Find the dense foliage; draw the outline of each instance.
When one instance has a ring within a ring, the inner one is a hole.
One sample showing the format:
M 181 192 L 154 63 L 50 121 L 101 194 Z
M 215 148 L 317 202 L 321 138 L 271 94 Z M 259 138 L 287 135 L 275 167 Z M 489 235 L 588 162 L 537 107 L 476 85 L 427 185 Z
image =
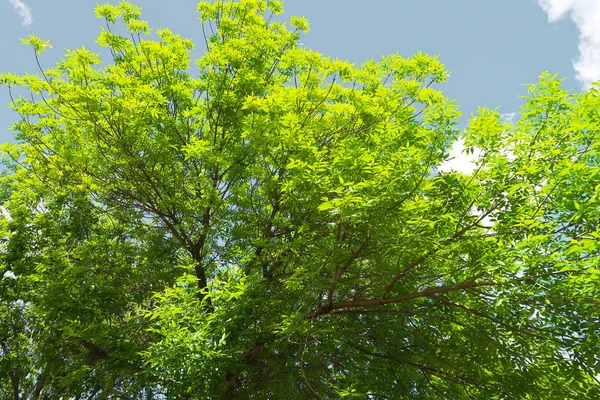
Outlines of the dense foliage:
M 447 75 L 438 59 L 421 53 L 407 59 L 395 54 L 357 66 L 324 57 L 297 44 L 308 23 L 296 16 L 287 25 L 272 16 L 283 12 L 279 0 L 200 1 L 198 8 L 208 50 L 190 67 L 192 42 L 163 28 L 153 41 L 138 8 L 128 3 L 96 6 L 96 15 L 107 22 L 97 41 L 111 62 L 83 48 L 71 51 L 54 67 L 33 75 L 0 77 L 11 93 L 24 86 L 32 95 L 14 96 L 13 106 L 22 118 L 13 125 L 18 143 L 4 145 L 5 165 L 0 194 L 2 202 L 0 269 L 0 397 L 13 399 L 196 398 L 536 399 L 599 398 L 600 212 L 600 98 L 597 88 L 578 94 L 567 94 L 556 77 L 544 74 L 531 91 L 516 123 L 504 122 L 496 110 L 480 109 L 463 133 L 456 130 L 459 110 L 438 90 Z M 481 152 L 473 172 L 461 173 L 441 168 L 457 138 L 463 137 L 468 152 Z M 35 60 L 49 44 L 31 35 L 26 41 L 35 51 Z

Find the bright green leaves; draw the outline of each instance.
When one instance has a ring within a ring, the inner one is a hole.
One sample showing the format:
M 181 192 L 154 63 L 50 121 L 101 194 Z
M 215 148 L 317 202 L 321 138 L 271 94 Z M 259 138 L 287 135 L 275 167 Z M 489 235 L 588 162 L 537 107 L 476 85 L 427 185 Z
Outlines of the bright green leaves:
M 140 33 L 149 34 L 150 32 L 147 22 L 139 19 L 141 12 L 141 8 L 125 1 L 121 1 L 118 5 L 105 4 L 96 6 L 95 11 L 96 18 L 103 18 L 110 24 L 115 24 L 118 18 L 122 18 L 128 30 L 133 33 Z
M 24 44 L 33 48 L 33 50 L 37 53 L 43 53 L 47 48 L 51 48 L 50 42 L 49 40 L 45 41 L 32 34 L 31 34 L 26 38 L 21 40 L 23 44 Z
M 294 28 L 303 33 L 308 33 L 309 31 L 309 24 L 306 18 L 302 17 L 291 17 L 290 20 L 290 25 Z
M 125 38 L 121 36 L 112 33 L 108 31 L 103 29 L 98 37 L 97 42 L 101 47 L 109 47 L 116 51 L 122 51 L 128 48 L 130 42 Z
M 197 286 L 195 276 L 185 275 L 177 280 L 177 284 L 154 297 L 156 302 L 156 309 L 151 311 L 139 310 L 145 313 L 151 324 L 148 330 L 158 336 L 156 341 L 146 350 L 141 353 L 144 358 L 144 362 L 151 373 L 165 378 L 170 382 L 169 389 L 185 393 L 192 387 L 181 376 L 182 369 L 189 373 L 202 375 L 208 382 L 214 381 L 219 374 L 218 370 L 222 363 L 221 359 L 227 359 L 226 344 L 227 333 L 223 329 L 222 321 L 215 314 L 207 315 L 202 312 L 202 307 L 194 290 Z M 209 394 L 209 387 L 205 387 L 205 396 Z
M 439 60 L 437 56 L 432 56 L 418 51 L 411 59 L 405 59 L 397 55 L 399 54 L 394 54 L 382 57 L 387 68 L 390 68 L 398 78 L 404 78 L 408 76 L 413 76 L 420 81 L 426 81 L 428 77 L 432 77 L 434 82 L 441 83 L 447 79 L 448 73 L 444 70 L 444 66 Z
M 133 33 L 137 33 L 150 34 L 151 31 L 147 22 L 148 21 L 137 20 L 139 19 L 130 18 L 132 19 L 125 19 L 127 29 L 131 32 Z
M 501 124 L 501 117 L 497 110 L 490 110 L 486 108 L 479 108 L 476 115 L 469 122 L 469 127 L 466 131 L 464 136 L 465 140 L 465 145 L 467 149 L 481 149 L 487 152 L 500 151 L 504 144 L 503 135 L 506 129 L 510 129 L 510 124 Z
M 105 18 L 109 23 L 114 24 L 121 13 L 118 7 L 110 4 L 106 4 L 102 5 L 96 5 L 95 12 L 96 18 Z
M 198 7 L 208 49 L 196 62 L 197 76 L 188 71 L 193 42 L 163 28 L 152 41 L 139 8 L 128 3 L 96 6 L 96 15 L 108 21 L 97 42 L 110 51 L 114 61 L 105 65 L 87 48 L 69 51 L 64 60 L 41 76 L 4 74 L 2 84 L 29 88 L 32 97 L 15 98 L 13 106 L 23 118 L 13 126 L 21 143 L 4 145 L 10 175 L 5 178 L 0 271 L 10 271 L 19 278 L 1 281 L 3 318 L 15 321 L 18 331 L 1 336 L 17 347 L 0 371 L 23 365 L 34 379 L 38 371 L 48 371 L 47 397 L 123 397 L 264 398 L 345 397 L 402 398 L 595 398 L 590 378 L 599 374 L 597 320 L 600 200 L 598 92 L 570 95 L 547 73 L 533 87 L 516 123 L 504 122 L 498 111 L 480 108 L 461 135 L 455 128 L 460 110 L 437 86 L 449 77 L 437 58 L 420 52 L 410 58 L 395 54 L 356 65 L 302 48 L 297 39 L 310 28 L 305 18 L 293 17 L 287 25 L 270 17 L 283 11 L 280 0 L 200 1 Z M 481 154 L 468 174 L 437 170 L 460 135 L 468 155 Z M 109 29 L 121 18 L 131 37 L 117 35 Z M 25 41 L 39 54 L 47 43 L 32 36 Z M 26 307 L 16 308 L 14 299 L 24 299 Z

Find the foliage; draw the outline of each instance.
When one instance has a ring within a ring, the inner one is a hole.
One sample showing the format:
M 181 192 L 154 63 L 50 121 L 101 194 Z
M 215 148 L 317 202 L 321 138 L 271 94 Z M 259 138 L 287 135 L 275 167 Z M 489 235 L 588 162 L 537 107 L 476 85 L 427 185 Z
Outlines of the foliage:
M 357 66 L 300 47 L 297 40 L 309 28 L 305 18 L 293 17 L 287 25 L 272 16 L 283 11 L 279 0 L 200 1 L 198 6 L 207 51 L 195 61 L 198 73 L 190 72 L 192 42 L 164 29 L 152 33 L 137 7 L 125 2 L 96 7 L 96 15 L 107 22 L 97 42 L 112 59 L 108 64 L 86 48 L 70 51 L 58 65 L 37 75 L 1 75 L 0 81 L 9 88 L 26 87 L 32 96 L 14 98 L 13 106 L 22 118 L 14 124 L 18 144 L 4 144 L 0 268 L 1 329 L 0 393 L 3 398 L 208 398 L 531 399 L 598 398 L 599 350 L 600 210 L 600 97 L 596 88 L 580 94 L 568 94 L 556 77 L 544 73 L 530 91 L 517 123 L 503 122 L 497 110 L 480 109 L 462 134 L 456 130 L 459 109 L 436 88 L 448 77 L 437 58 L 419 53 L 408 59 L 395 54 Z M 462 135 L 468 152 L 481 151 L 475 170 L 468 174 L 443 170 L 451 145 Z M 38 54 L 50 44 L 31 35 L 26 41 Z M 122 21 L 129 35 L 116 34 Z

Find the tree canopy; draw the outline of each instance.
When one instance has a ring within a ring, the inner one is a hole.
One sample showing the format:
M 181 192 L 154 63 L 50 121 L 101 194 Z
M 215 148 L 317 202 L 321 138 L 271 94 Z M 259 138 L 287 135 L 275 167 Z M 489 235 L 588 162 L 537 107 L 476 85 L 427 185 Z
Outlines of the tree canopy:
M 557 77 L 546 73 L 530 89 L 517 121 L 505 122 L 497 110 L 479 109 L 462 132 L 457 129 L 460 111 L 441 91 L 448 75 L 436 57 L 420 53 L 408 58 L 393 54 L 358 65 L 324 56 L 299 45 L 300 35 L 308 31 L 308 22 L 300 16 L 281 22 L 282 2 L 275 0 L 201 1 L 198 8 L 206 49 L 191 68 L 193 42 L 163 28 L 152 33 L 137 7 L 126 2 L 96 6 L 96 15 L 107 22 L 96 41 L 109 61 L 85 48 L 70 51 L 54 68 L 44 69 L 42 53 L 50 44 L 32 35 L 23 41 L 33 48 L 39 75 L 1 75 L 20 118 L 13 126 L 16 142 L 4 144 L 0 231 L 0 397 L 16 399 L 201 398 L 245 399 L 344 398 L 387 399 L 599 399 L 600 341 L 600 98 L 597 86 L 581 93 L 568 93 Z M 457 139 L 463 139 L 467 153 L 479 152 L 472 173 L 441 169 Z

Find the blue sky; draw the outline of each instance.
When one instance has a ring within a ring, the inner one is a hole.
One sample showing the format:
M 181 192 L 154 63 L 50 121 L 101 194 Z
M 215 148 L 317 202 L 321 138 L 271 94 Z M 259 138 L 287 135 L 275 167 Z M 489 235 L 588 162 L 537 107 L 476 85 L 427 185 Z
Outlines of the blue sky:
M 358 63 L 370 58 L 396 52 L 408 56 L 419 50 L 438 55 L 452 75 L 449 81 L 441 87 L 446 95 L 457 100 L 466 116 L 475 111 L 478 105 L 500 107 L 501 113 L 517 112 L 522 101 L 519 97 L 526 94 L 525 83 L 534 83 L 541 72 L 548 70 L 563 77 L 567 88 L 578 91 L 600 78 L 600 0 L 421 0 L 417 1 L 377 0 L 286 0 L 286 15 L 305 15 L 311 23 L 311 31 L 302 39 L 302 43 L 329 56 L 345 59 Z M 93 50 L 98 48 L 94 42 L 103 22 L 94 18 L 93 7 L 99 0 L 0 0 L 0 73 L 37 72 L 32 50 L 20 44 L 20 38 L 32 33 L 51 41 L 53 48 L 41 57 L 43 67 L 50 67 L 69 49 L 85 46 Z M 170 1 L 132 0 L 143 8 L 143 16 L 153 28 L 168 27 L 200 44 L 201 32 L 195 9 L 197 0 L 174 0 Z M 17 117 L 5 105 L 9 100 L 7 91 L 0 87 L 0 141 L 10 140 L 13 134 L 7 129 Z

